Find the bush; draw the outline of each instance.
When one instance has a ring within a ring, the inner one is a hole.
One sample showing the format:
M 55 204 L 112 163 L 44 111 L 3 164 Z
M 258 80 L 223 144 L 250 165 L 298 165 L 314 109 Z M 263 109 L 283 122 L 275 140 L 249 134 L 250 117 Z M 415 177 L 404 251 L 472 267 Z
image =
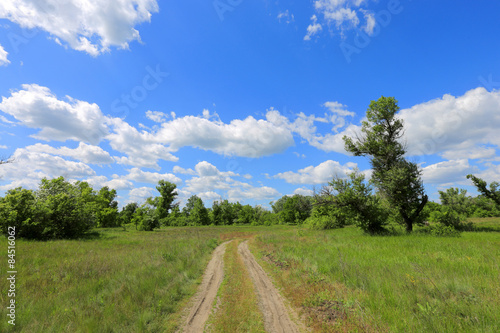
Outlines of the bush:
M 335 229 L 344 227 L 344 221 L 341 219 L 334 217 L 336 216 L 323 215 L 321 216 L 312 216 L 306 219 L 304 224 L 309 228 L 317 230 L 328 229 Z
M 460 231 L 451 226 L 447 226 L 443 224 L 439 223 L 435 224 L 430 227 L 430 231 L 431 235 L 439 237 L 458 237 L 462 234 L 461 233 Z

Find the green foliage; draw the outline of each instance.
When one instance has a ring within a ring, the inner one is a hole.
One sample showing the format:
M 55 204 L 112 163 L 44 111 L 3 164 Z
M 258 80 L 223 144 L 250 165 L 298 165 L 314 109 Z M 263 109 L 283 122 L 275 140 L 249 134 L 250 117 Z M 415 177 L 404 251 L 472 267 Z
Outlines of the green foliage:
M 316 215 L 313 213 L 310 217 L 306 219 L 304 224 L 309 228 L 317 230 L 330 229 L 342 228 L 344 225 L 344 221 L 342 218 L 338 218 L 334 215 Z
M 435 222 L 442 225 L 447 227 L 451 227 L 457 230 L 469 230 L 467 231 L 473 230 L 472 223 L 468 222 L 466 215 L 462 215 L 457 212 L 451 208 L 445 206 L 441 211 L 436 211 L 432 212 L 430 218 L 431 222 Z
M 41 233 L 37 235 L 33 238 L 42 239 L 73 238 L 81 236 L 96 225 L 95 215 L 98 209 L 93 201 L 88 201 L 88 186 L 84 186 L 74 185 L 64 180 L 63 176 L 52 180 L 43 179 L 36 194 L 36 204 L 35 213 L 33 218 L 41 227 Z
M 8 227 L 15 227 L 16 231 L 16 236 L 22 238 L 35 238 L 42 233 L 43 228 L 34 218 L 36 209 L 35 206 L 35 193 L 31 190 L 23 189 L 19 187 L 19 188 L 9 190 L 4 198 L 0 198 L 0 223 L 1 233 L 5 235 L 8 233 Z
M 437 224 L 431 226 L 430 229 L 430 234 L 437 237 L 459 237 L 461 234 L 460 230 L 458 230 L 452 226 L 450 225 L 446 225 L 441 223 L 437 223 Z
M 420 214 L 428 200 L 421 179 L 421 171 L 416 164 L 405 160 L 404 155 L 406 151 L 401 141 L 403 134 L 403 121 L 397 118 L 396 113 L 400 110 L 394 97 L 382 97 L 378 100 L 371 102 L 366 114 L 367 120 L 362 123 L 363 137 L 357 137 L 355 142 L 351 137 L 344 136 L 345 149 L 357 156 L 369 156 L 373 171 L 372 180 L 380 192 L 400 215 L 399 223 L 403 224 L 408 232 L 413 231 L 413 224 L 422 222 L 423 220 Z
M 337 221 L 344 219 L 346 224 L 354 224 L 364 231 L 372 234 L 382 232 L 387 221 L 388 214 L 382 205 L 379 197 L 373 194 L 370 184 L 365 181 L 365 176 L 357 171 L 350 174 L 348 179 L 334 178 L 329 184 L 336 195 L 331 199 L 333 206 L 338 209 L 334 212 Z
M 275 202 L 271 203 L 272 207 L 274 213 L 278 215 L 279 223 L 292 224 L 302 224 L 310 216 L 312 208 L 312 198 L 307 196 L 297 194 L 292 196 L 284 196 Z
M 177 196 L 176 185 L 164 180 L 160 180 L 156 189 L 160 192 L 160 196 L 156 202 L 155 201 L 155 206 L 158 211 L 158 215 L 159 219 L 163 219 L 167 217 L 170 211 L 174 206 L 174 202 Z
M 188 200 L 185 207 L 183 209 L 183 214 L 187 221 L 187 225 L 207 225 L 211 224 L 208 210 L 205 207 L 202 199 L 195 195 L 192 195 Z
M 143 231 L 152 231 L 157 228 L 160 228 L 160 224 L 158 216 L 156 209 L 147 203 L 145 203 L 136 209 L 134 213 L 133 212 L 132 222 L 136 225 L 136 229 Z
M 124 206 L 119 214 L 120 223 L 123 224 L 128 224 L 132 222 L 133 215 L 137 208 L 138 208 L 138 204 L 135 202 L 131 202 L 133 203 L 129 203 L 125 206 Z
M 467 179 L 471 179 L 474 184 L 480 193 L 486 197 L 491 199 L 498 205 L 500 205 L 500 183 L 496 182 L 491 182 L 489 190 L 487 187 L 487 182 L 471 174 L 469 174 L 468 176 L 467 174 Z

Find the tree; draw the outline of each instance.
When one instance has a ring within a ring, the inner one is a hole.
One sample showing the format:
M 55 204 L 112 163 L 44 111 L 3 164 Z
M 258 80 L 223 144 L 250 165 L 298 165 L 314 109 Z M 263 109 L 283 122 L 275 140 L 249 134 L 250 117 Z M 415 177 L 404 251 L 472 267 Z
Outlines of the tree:
M 82 191 L 82 187 L 66 182 L 63 177 L 50 180 L 42 179 L 39 189 L 35 192 L 36 202 L 36 207 L 34 219 L 43 227 L 43 231 L 37 238 L 44 239 L 73 238 L 81 236 L 95 226 L 95 221 L 93 217 L 94 212 L 92 203 L 85 200 L 86 191 Z
M 137 208 L 134 213 L 132 218 L 132 222 L 136 225 L 136 229 L 143 231 L 152 231 L 156 228 L 160 228 L 160 223 L 158 217 L 156 209 L 147 203 L 145 203 Z
M 413 231 L 413 224 L 421 222 L 422 218 L 420 214 L 429 198 L 425 194 L 421 177 L 421 171 L 416 164 L 405 160 L 404 156 L 406 149 L 400 141 L 403 135 L 403 121 L 395 116 L 399 109 L 396 98 L 383 96 L 376 101 L 371 102 L 366 114 L 367 120 L 362 123 L 362 136 L 357 135 L 355 139 L 345 136 L 343 137 L 346 151 L 350 152 L 357 156 L 369 156 L 373 171 L 372 180 L 380 192 L 397 211 L 400 217 L 398 221 L 405 226 L 408 232 Z
M 498 205 L 500 205 L 500 183 L 496 182 L 492 182 L 489 189 L 488 190 L 486 181 L 471 174 L 469 174 L 468 176 L 467 174 L 467 179 L 471 179 L 477 189 L 480 193 L 486 197 L 491 199 Z
M 112 189 L 110 190 L 108 186 L 103 186 L 99 191 L 95 197 L 96 207 L 96 218 L 98 227 L 114 227 L 118 226 L 120 222 L 118 218 L 118 203 L 114 200 L 116 197 L 116 190 Z
M 445 191 L 439 191 L 440 199 L 442 205 L 448 207 L 453 210 L 459 214 L 463 215 L 468 216 L 472 214 L 472 210 L 473 208 L 471 199 L 467 195 L 467 190 L 463 189 L 455 188 L 450 188 Z
M 161 197 L 157 201 L 156 207 L 158 211 L 158 215 L 159 219 L 163 219 L 167 217 L 169 213 L 169 211 L 173 208 L 175 199 L 176 199 L 177 195 L 176 189 L 176 185 L 164 180 L 160 180 L 156 188 L 160 193 Z
M 202 199 L 195 195 L 192 195 L 188 200 L 185 207 L 183 209 L 183 213 L 189 220 L 191 225 L 210 225 L 210 220 L 209 216 L 208 211 L 205 207 Z
M 298 194 L 291 196 L 284 196 L 272 204 L 273 213 L 278 214 L 280 222 L 285 223 L 296 224 L 300 224 L 304 222 L 310 215 L 312 207 L 311 199 L 312 198 Z
M 123 207 L 119 214 L 119 217 L 121 221 L 121 224 L 127 224 L 132 222 L 132 219 L 133 215 L 138 207 L 138 205 L 136 202 L 132 202 Z
M 34 219 L 35 213 L 35 204 L 36 204 L 34 191 L 20 188 L 8 190 L 4 198 L 0 198 L 0 225 L 1 233 L 7 235 L 9 227 L 15 227 L 17 237 L 22 238 L 27 238 L 36 239 L 40 235 L 44 228 Z

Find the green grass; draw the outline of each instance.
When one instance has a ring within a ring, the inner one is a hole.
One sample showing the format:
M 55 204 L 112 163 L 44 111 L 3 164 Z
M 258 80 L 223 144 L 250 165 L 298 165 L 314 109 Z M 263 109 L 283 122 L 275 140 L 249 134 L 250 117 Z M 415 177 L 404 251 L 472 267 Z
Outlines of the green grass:
M 194 292 L 205 267 L 223 229 L 209 228 L 179 228 L 150 232 L 123 231 L 119 229 L 100 231 L 101 238 L 85 240 L 68 240 L 41 242 L 17 240 L 16 244 L 17 292 L 17 306 L 16 331 L 31 332 L 153 332 L 175 331 L 180 308 Z M 6 310 L 8 285 L 4 273 L 0 285 L 1 294 L 0 331 L 5 332 L 13 328 L 7 323 Z M 4 237 L 0 242 L 0 248 L 7 249 L 7 243 Z M 3 272 L 7 271 L 5 258 L 0 266 Z
M 239 240 L 235 240 L 227 245 L 226 251 L 224 257 L 224 279 L 219 292 L 218 309 L 210 320 L 210 332 L 227 333 L 245 332 L 261 333 L 265 332 L 263 321 L 263 316 L 258 305 L 257 295 L 252 281 L 241 257 L 238 253 L 238 248 Z
M 292 230 L 257 236 L 252 250 L 270 258 L 269 262 L 274 263 L 272 273 L 289 298 L 299 299 L 301 308 L 312 316 L 322 311 L 343 320 L 332 319 L 330 324 L 316 327 L 318 331 L 352 331 L 354 327 L 343 325 L 342 320 L 360 323 L 361 330 L 370 331 L 414 332 L 500 332 L 500 235 L 496 232 L 466 232 L 457 238 L 435 237 L 423 235 L 383 236 L 368 236 L 356 229 L 350 228 L 327 231 Z

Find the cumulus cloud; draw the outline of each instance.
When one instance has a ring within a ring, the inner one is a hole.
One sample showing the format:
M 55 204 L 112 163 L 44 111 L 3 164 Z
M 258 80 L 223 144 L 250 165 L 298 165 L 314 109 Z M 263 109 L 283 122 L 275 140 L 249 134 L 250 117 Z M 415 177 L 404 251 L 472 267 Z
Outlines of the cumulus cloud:
M 139 31 L 135 29 L 135 26 L 145 22 L 150 22 L 152 14 L 158 12 L 158 5 L 156 0 L 109 0 L 104 2 L 99 0 L 49 0 L 43 1 L 21 0 L 3 0 L 0 4 L 0 17 L 18 24 L 23 28 L 38 28 L 51 34 L 54 40 L 60 44 L 68 45 L 73 49 L 86 52 L 92 56 L 96 56 L 104 52 L 108 52 L 112 46 L 124 49 L 128 48 L 131 41 L 141 41 Z
M 500 138 L 498 131 L 500 124 L 500 90 L 489 92 L 483 88 L 475 88 L 460 96 L 445 95 L 440 98 L 416 105 L 408 109 L 401 110 L 399 115 L 405 121 L 405 140 L 407 140 L 410 155 L 427 155 L 438 154 L 448 159 L 462 159 L 489 158 L 495 155 L 494 149 L 500 147 Z
M 5 66 L 9 64 L 10 64 L 10 62 L 7 57 L 8 57 L 8 53 L 6 52 L 2 46 L 1 44 L 0 46 L 0 66 Z
M 71 140 L 87 142 L 96 145 L 107 134 L 108 130 L 105 124 L 106 119 L 97 105 L 82 101 L 66 96 L 66 101 L 59 100 L 48 88 L 33 84 L 24 84 L 21 90 L 12 92 L 10 97 L 2 97 L 2 101 L 0 104 L 0 110 L 11 115 L 27 127 L 41 129 L 34 137 L 38 139 L 49 141 L 50 140 L 62 141 Z
M 201 193 L 208 200 L 213 200 L 221 198 L 226 198 L 231 201 L 245 200 L 266 200 L 275 198 L 279 196 L 279 192 L 273 188 L 265 186 L 254 186 L 234 178 L 238 177 L 247 178 L 231 171 L 221 171 L 209 162 L 203 161 L 198 163 L 195 167 L 196 176 L 186 181 L 186 185 L 182 190 L 185 196 L 194 194 L 198 195 Z
M 142 187 L 138 188 L 135 188 L 129 191 L 129 200 L 126 202 L 136 202 L 140 204 L 145 202 L 147 198 L 153 196 L 155 189 L 148 187 Z
M 5 190 L 21 186 L 27 188 L 35 189 L 42 178 L 53 178 L 62 176 L 68 179 L 78 179 L 95 175 L 95 171 L 84 163 L 66 160 L 61 157 L 41 152 L 34 151 L 24 148 L 18 148 L 12 156 L 13 163 L 3 165 L 0 169 L 0 179 L 2 179 L 2 183 L 8 181 L 8 184 L 0 186 L 0 190 Z
M 427 166 L 423 170 L 422 178 L 425 184 L 439 184 L 443 186 L 455 186 L 458 184 L 467 184 L 466 175 L 470 173 L 475 173 L 479 170 L 477 167 L 470 165 L 468 159 L 460 159 L 462 160 L 457 160 L 441 162 Z
M 133 183 L 114 174 L 114 178 L 110 180 L 105 176 L 97 176 L 91 177 L 85 180 L 87 182 L 95 189 L 99 189 L 106 186 L 111 189 L 120 190 L 130 189 L 133 187 Z
M 97 146 L 90 145 L 80 142 L 77 148 L 73 149 L 66 147 L 55 148 L 51 146 L 44 144 L 38 143 L 34 145 L 25 147 L 27 151 L 42 153 L 46 153 L 54 155 L 65 156 L 70 157 L 85 163 L 94 164 L 108 164 L 114 162 L 109 153 L 105 151 L 101 148 Z
M 161 174 L 159 173 L 142 171 L 141 169 L 137 168 L 132 168 L 129 172 L 129 174 L 125 177 L 126 179 L 144 183 L 157 184 L 159 180 L 164 180 L 172 183 L 179 184 L 183 181 L 174 175 L 169 173 Z
M 323 184 L 331 181 L 334 176 L 346 177 L 348 173 L 352 173 L 357 166 L 356 163 L 349 162 L 343 165 L 336 161 L 328 160 L 316 166 L 311 166 L 298 170 L 298 172 L 289 171 L 278 174 L 273 177 L 282 179 L 291 184 Z
M 305 188 L 306 187 L 300 187 L 302 188 L 298 188 L 293 191 L 293 194 L 297 194 L 307 196 L 312 196 L 314 194 L 313 190 Z

